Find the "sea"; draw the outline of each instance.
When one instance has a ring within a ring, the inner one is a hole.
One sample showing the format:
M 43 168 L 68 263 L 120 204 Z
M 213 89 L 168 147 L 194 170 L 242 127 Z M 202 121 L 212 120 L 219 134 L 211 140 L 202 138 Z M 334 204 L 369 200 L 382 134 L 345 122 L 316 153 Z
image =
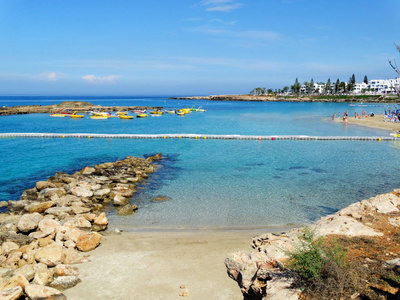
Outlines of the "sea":
M 140 208 L 131 216 L 119 216 L 112 207 L 106 207 L 111 229 L 116 228 L 124 230 L 182 230 L 215 229 L 227 230 L 254 229 L 295 226 L 311 223 L 326 215 L 331 214 L 353 203 L 400 187 L 400 141 L 346 141 L 265 140 L 159 139 L 14 138 L 0 138 L 0 201 L 17 200 L 25 189 L 32 188 L 38 180 L 44 180 L 58 172 L 73 173 L 87 166 L 120 159 L 130 156 L 146 157 L 159 153 L 164 157 L 148 180 L 140 186 L 130 201 Z M 332 121 L 332 115 L 348 111 L 350 118 L 355 112 L 381 114 L 389 107 L 372 105 L 352 106 L 347 103 L 245 102 L 194 100 L 171 100 L 166 97 L 72 96 L 1 96 L 0 107 L 22 105 L 47 105 L 60 103 L 64 101 L 87 101 L 96 105 L 161 106 L 165 108 L 203 107 L 207 112 L 194 112 L 183 117 L 169 114 L 144 119 L 122 120 L 115 118 L 107 120 L 92 120 L 87 115 L 84 119 L 53 118 L 46 114 L 0 116 L 0 132 L 138 134 L 204 134 L 350 136 L 387 136 L 390 132 L 354 125 L 345 125 Z M 160 196 L 166 197 L 166 201 L 158 202 L 152 200 Z

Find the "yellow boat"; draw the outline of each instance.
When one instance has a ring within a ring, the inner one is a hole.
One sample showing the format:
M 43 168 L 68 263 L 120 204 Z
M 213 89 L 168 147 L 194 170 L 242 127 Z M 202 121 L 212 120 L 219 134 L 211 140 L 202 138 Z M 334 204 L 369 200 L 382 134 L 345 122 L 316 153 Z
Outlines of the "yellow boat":
M 147 116 L 147 114 L 137 114 L 137 118 L 146 118 Z
M 52 117 L 63 117 L 67 116 L 66 114 L 62 114 L 61 111 L 65 109 L 63 108 L 59 110 L 52 114 L 49 115 Z
M 84 115 L 80 115 L 76 114 L 78 112 L 77 111 L 73 112 L 70 116 L 69 114 L 69 117 L 75 119 L 84 118 Z
M 92 114 L 94 115 L 90 116 L 90 119 L 95 119 L 100 120 L 109 119 L 110 117 L 110 116 L 103 114 Z
M 164 113 L 162 111 L 158 110 L 153 110 L 155 111 L 151 111 L 150 114 L 155 115 L 161 115 Z
M 133 119 L 134 117 L 127 114 L 127 112 L 123 112 L 125 113 L 121 113 L 117 116 L 121 119 Z

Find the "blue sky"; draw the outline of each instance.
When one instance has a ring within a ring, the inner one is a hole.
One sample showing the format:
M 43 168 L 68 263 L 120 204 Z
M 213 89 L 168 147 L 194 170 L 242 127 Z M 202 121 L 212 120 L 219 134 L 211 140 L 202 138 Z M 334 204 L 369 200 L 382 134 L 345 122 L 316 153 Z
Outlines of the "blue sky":
M 347 81 L 354 72 L 357 81 L 362 81 L 366 74 L 370 80 L 392 78 L 396 75 L 387 62 L 388 58 L 400 60 L 400 55 L 392 42 L 400 43 L 398 22 L 400 18 L 400 0 L 345 0 L 327 1 L 301 0 L 130 0 L 0 0 L 0 94 L 5 95 L 102 95 L 195 95 L 247 93 L 255 87 L 263 87 L 277 89 L 289 86 L 298 78 L 300 82 L 336 80 Z

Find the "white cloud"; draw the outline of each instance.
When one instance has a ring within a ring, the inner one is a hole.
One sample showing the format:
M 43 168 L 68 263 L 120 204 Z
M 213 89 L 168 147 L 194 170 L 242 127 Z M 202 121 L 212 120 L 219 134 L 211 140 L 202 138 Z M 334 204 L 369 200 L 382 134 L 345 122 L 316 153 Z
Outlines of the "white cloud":
M 246 39 L 259 40 L 257 41 L 264 40 L 278 40 L 281 38 L 281 34 L 271 31 L 248 30 L 244 31 L 223 30 L 204 27 L 193 28 L 189 29 L 190 31 L 203 33 L 203 34 L 219 36 L 238 38 Z
M 199 4 L 200 6 L 204 6 L 206 7 L 206 11 L 217 12 L 217 11 L 222 12 L 229 12 L 233 10 L 237 9 L 243 6 L 243 4 L 238 2 L 235 0 L 202 0 Z
M 47 73 L 40 73 L 39 75 L 33 76 L 33 79 L 42 80 L 48 81 L 51 82 L 57 81 L 58 78 L 57 78 L 59 74 L 57 74 L 54 72 L 51 72 Z
M 117 75 L 112 75 L 100 77 L 96 77 L 95 75 L 86 75 L 82 76 L 82 79 L 88 83 L 93 84 L 113 84 L 117 83 L 114 81 L 121 76 Z

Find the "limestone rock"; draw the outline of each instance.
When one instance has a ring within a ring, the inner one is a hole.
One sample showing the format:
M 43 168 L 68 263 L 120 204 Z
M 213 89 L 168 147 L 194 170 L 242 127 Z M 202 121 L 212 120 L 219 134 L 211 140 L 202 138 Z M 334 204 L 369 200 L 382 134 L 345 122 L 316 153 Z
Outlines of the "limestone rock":
M 0 290 L 12 288 L 19 286 L 23 288 L 21 289 L 25 289 L 29 284 L 28 280 L 23 276 L 21 275 L 13 275 L 1 288 L 0 286 Z
M 40 214 L 36 212 L 35 213 L 27 214 L 23 215 L 20 219 L 17 225 L 19 231 L 24 232 L 29 232 L 37 228 L 39 223 L 43 218 L 44 217 Z
M 53 267 L 64 262 L 65 258 L 65 255 L 61 246 L 56 243 L 52 244 L 42 248 L 36 252 L 35 257 L 36 261 L 43 263 L 50 267 Z
M 25 290 L 26 293 L 31 300 L 42 300 L 46 299 L 57 300 L 67 300 L 66 296 L 56 289 L 50 287 L 40 286 L 42 285 L 31 284 L 26 287 Z
M 125 197 L 120 195 L 121 194 L 118 194 L 113 197 L 113 204 L 117 206 L 123 206 L 127 204 L 128 204 L 129 200 L 129 199 Z
M 94 224 L 99 225 L 108 225 L 108 220 L 105 213 L 103 211 L 99 216 L 94 219 Z
M 41 213 L 48 209 L 48 208 L 52 207 L 57 203 L 53 201 L 38 202 L 36 201 L 32 203 L 26 206 L 25 205 L 25 210 L 30 213 L 35 213 L 33 212 Z
M 36 188 L 39 192 L 44 189 L 51 188 L 56 188 L 56 185 L 50 182 L 46 181 L 38 181 L 36 184 Z
M 62 196 L 66 195 L 66 193 L 64 189 L 60 188 L 47 188 L 40 191 L 38 197 L 38 201 L 47 201 L 52 200 L 54 195 L 58 196 L 56 198 L 62 197 Z
M 54 268 L 54 272 L 55 276 L 71 276 L 71 275 L 75 276 L 79 276 L 79 273 L 78 268 L 70 266 L 70 265 L 59 264 Z
M 44 219 L 39 222 L 38 227 L 42 232 L 46 232 L 50 230 L 51 231 L 55 231 L 62 226 L 61 225 L 59 222 L 58 222 L 52 219 Z
M 91 226 L 92 226 L 90 222 L 83 217 L 77 217 L 64 223 L 65 228 L 66 227 L 73 228 L 75 227 L 82 230 L 90 230 Z
M 54 271 L 46 268 L 45 270 L 41 270 L 35 273 L 33 283 L 40 285 L 46 286 L 50 284 L 53 280 Z
M 31 203 L 31 201 L 26 200 L 22 200 L 16 201 L 10 200 L 9 199 L 7 208 L 10 212 L 14 212 L 19 213 L 23 211 L 24 211 L 25 207 Z
M 82 281 L 79 278 L 79 277 L 72 275 L 68 275 L 70 276 L 62 276 L 58 277 L 51 282 L 50 285 L 50 286 L 59 290 L 64 290 L 75 286 Z
M 20 248 L 19 245 L 14 242 L 5 242 L 2 244 L 2 248 L 6 254 L 8 254 Z
M 28 281 L 30 281 L 34 278 L 35 272 L 32 265 L 28 264 L 14 271 L 14 275 L 21 275 L 25 277 Z
M 90 251 L 96 248 L 99 244 L 101 240 L 102 236 L 95 232 L 91 232 L 93 233 L 86 233 L 79 236 L 76 243 L 78 249 L 84 252 Z
M 92 167 L 86 167 L 84 168 L 79 172 L 83 175 L 89 175 L 96 171 L 96 169 Z
M 118 214 L 121 215 L 131 215 L 133 212 L 134 211 L 138 209 L 139 208 L 135 205 L 131 204 L 128 204 L 122 207 L 122 208 L 118 210 Z
M 78 264 L 88 262 L 89 260 L 84 256 L 74 249 L 72 248 L 67 248 L 69 249 L 65 249 L 64 252 L 66 256 L 64 262 L 64 264 L 69 264 L 67 265 L 74 264 Z
M 23 290 L 21 286 L 18 286 L 16 287 L 5 289 L 0 290 L 0 299 L 3 300 L 16 300 L 20 298 L 23 294 Z
M 90 189 L 85 188 L 78 186 L 72 189 L 71 188 L 71 193 L 76 196 L 79 197 L 86 197 L 86 198 L 94 196 L 93 195 L 93 191 Z
M 34 188 L 32 189 L 28 189 L 24 191 L 20 198 L 20 200 L 31 200 L 36 201 L 38 197 L 38 193 L 36 189 Z
M 72 211 L 72 213 L 76 214 L 77 215 L 87 213 L 91 211 L 90 208 L 74 205 L 72 206 L 70 206 L 70 207 Z
M 60 216 L 61 214 L 65 213 L 69 214 L 72 213 L 72 209 L 69 207 L 51 207 L 44 212 L 47 214 L 51 214 L 56 216 Z

